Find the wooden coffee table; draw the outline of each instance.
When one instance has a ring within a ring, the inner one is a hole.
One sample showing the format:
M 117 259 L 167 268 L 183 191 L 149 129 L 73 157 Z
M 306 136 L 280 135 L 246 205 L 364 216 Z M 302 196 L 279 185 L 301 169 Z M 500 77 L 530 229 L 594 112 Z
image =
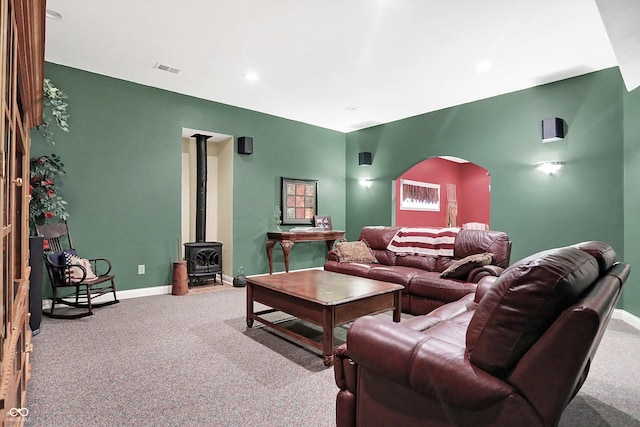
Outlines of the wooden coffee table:
M 393 310 L 393 322 L 399 322 L 401 317 L 401 285 L 322 270 L 308 270 L 281 274 L 247 277 L 247 308 L 246 323 L 250 329 L 256 320 L 284 334 L 322 351 L 324 364 L 330 367 L 333 363 L 334 339 L 334 328 L 353 321 L 361 316 L 375 314 Z M 322 340 L 321 344 L 265 319 L 260 315 L 280 311 L 322 327 Z M 272 308 L 254 313 L 254 300 Z

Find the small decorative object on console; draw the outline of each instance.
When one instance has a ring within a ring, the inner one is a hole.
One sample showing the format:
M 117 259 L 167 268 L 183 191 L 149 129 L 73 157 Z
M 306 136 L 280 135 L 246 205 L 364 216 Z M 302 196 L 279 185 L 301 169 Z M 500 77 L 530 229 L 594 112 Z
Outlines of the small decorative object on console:
M 279 206 L 275 206 L 273 212 L 273 218 L 275 229 L 275 231 L 281 231 L 280 225 L 282 222 L 281 217 L 282 213 L 280 208 Z
M 324 230 L 332 230 L 332 225 L 331 216 L 325 216 L 315 215 L 314 218 L 314 223 L 316 227 L 320 227 Z
M 319 227 L 293 227 L 288 231 L 293 232 L 318 232 L 325 231 L 323 228 Z

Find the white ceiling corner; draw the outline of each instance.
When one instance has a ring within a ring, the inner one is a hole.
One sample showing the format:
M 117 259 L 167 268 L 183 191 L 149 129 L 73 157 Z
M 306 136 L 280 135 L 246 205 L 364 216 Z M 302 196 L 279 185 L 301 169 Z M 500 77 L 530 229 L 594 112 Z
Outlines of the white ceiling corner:
M 636 0 L 596 0 L 597 5 L 617 60 L 627 91 L 631 91 L 640 86 L 640 1 Z

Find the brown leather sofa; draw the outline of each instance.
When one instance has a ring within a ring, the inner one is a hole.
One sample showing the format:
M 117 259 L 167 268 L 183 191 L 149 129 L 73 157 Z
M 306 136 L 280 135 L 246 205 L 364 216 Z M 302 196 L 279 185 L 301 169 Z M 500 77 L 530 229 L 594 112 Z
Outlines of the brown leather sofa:
M 465 295 L 474 292 L 478 281 L 484 276 L 498 276 L 510 263 L 511 243 L 507 234 L 499 231 L 461 229 L 455 238 L 453 257 L 435 256 L 407 255 L 400 256 L 386 248 L 401 227 L 367 226 L 362 229 L 359 239 L 366 241 L 379 263 L 343 262 L 335 249 L 329 252 L 327 261 L 324 266 L 325 270 L 401 284 L 405 287 L 402 293 L 402 312 L 414 314 L 425 314 L 442 305 L 459 299 Z M 474 268 L 463 278 L 441 278 L 441 273 L 454 262 L 469 256 L 483 253 L 490 253 L 494 255 L 490 265 Z
M 396 324 L 383 318 L 367 316 L 356 320 L 349 330 L 346 343 L 336 349 L 335 379 L 339 389 L 337 400 L 337 426 L 517 426 L 556 426 L 564 409 L 580 388 L 587 376 L 591 362 L 630 270 L 629 264 L 615 261 L 616 253 L 607 245 L 598 241 L 579 244 L 538 253 L 515 263 L 496 278 L 487 277 L 481 280 L 477 291 L 431 312 Z

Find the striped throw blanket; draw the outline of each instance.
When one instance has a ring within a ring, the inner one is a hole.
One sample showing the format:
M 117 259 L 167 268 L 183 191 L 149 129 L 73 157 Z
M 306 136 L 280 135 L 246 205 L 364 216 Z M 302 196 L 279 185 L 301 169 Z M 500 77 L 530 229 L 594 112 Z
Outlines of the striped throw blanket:
M 460 228 L 430 228 L 402 227 L 396 234 L 389 244 L 387 249 L 401 255 L 410 255 L 408 254 L 439 256 L 447 256 L 452 257 L 454 253 L 454 242 Z

